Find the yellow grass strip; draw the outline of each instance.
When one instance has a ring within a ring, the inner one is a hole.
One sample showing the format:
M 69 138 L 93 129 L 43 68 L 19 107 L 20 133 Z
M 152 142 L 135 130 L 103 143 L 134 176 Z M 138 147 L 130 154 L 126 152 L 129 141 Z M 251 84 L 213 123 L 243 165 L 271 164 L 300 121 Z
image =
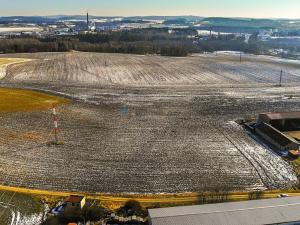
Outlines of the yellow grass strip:
M 13 64 L 25 63 L 26 62 L 33 61 L 33 59 L 19 58 L 0 58 L 0 68 L 3 67 Z
M 53 105 L 70 103 L 70 100 L 64 98 L 35 91 L 18 89 L 0 88 L 0 112 L 8 112 L 31 111 L 35 111 L 52 108 L 50 107 Z
M 30 195 L 43 199 L 46 199 L 52 201 L 58 201 L 56 200 L 73 194 L 78 195 L 85 195 L 88 199 L 101 201 L 102 205 L 112 210 L 116 209 L 123 205 L 129 200 L 135 200 L 141 203 L 143 207 L 173 206 L 184 205 L 191 205 L 199 203 L 198 193 L 189 193 L 167 194 L 113 194 L 93 193 L 71 192 L 54 191 L 33 189 L 14 187 L 0 185 L 0 191 L 4 191 L 13 192 Z M 266 199 L 269 198 L 276 198 L 279 193 L 286 193 L 292 196 L 300 196 L 300 192 L 291 190 L 292 191 L 286 191 L 274 190 L 272 191 L 267 191 L 263 193 L 262 198 Z M 228 201 L 243 201 L 248 200 L 248 192 L 230 192 L 228 196 Z M 213 193 L 206 193 L 207 197 L 208 196 Z

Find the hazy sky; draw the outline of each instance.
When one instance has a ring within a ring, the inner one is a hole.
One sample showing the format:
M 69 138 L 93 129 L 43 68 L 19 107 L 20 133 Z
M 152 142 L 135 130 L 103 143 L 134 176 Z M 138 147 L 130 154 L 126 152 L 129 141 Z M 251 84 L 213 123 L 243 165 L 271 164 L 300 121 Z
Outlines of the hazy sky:
M 300 0 L 0 0 L 0 16 L 17 15 L 39 15 L 78 14 L 84 14 L 87 9 L 90 11 L 90 14 L 101 16 L 123 16 L 146 15 L 187 15 L 210 16 L 245 17 L 270 18 L 300 18 Z

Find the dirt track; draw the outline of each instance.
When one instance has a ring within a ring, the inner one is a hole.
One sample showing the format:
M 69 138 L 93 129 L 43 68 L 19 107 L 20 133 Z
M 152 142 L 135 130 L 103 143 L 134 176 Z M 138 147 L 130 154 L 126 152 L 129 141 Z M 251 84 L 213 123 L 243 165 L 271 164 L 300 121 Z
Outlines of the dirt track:
M 281 88 L 270 87 L 270 83 L 262 84 L 250 88 L 244 87 L 234 88 L 224 87 L 222 84 L 230 81 L 223 80 L 218 88 L 206 86 L 199 84 L 187 86 L 182 85 L 152 86 L 141 77 L 132 87 L 132 79 L 126 80 L 127 84 L 120 77 L 121 86 L 102 83 L 101 78 L 92 86 L 78 81 L 90 76 L 89 72 L 82 74 L 80 79 L 64 82 L 60 78 L 55 82 L 48 82 L 55 77 L 50 71 L 48 76 L 37 72 L 43 68 L 47 72 L 49 67 L 46 60 L 43 65 L 28 67 L 27 76 L 22 72 L 20 65 L 10 68 L 8 75 L 2 82 L 3 86 L 14 86 L 46 90 L 68 96 L 74 99 L 74 103 L 60 108 L 61 126 L 61 136 L 66 145 L 48 148 L 45 143 L 51 139 L 51 117 L 48 111 L 28 113 L 1 114 L 0 121 L 2 125 L 0 169 L 0 182 L 4 184 L 43 189 L 109 193 L 128 192 L 152 193 L 163 192 L 182 192 L 225 189 L 231 190 L 286 188 L 296 184 L 297 180 L 290 165 L 255 141 L 233 121 L 246 116 L 254 116 L 261 111 L 272 111 L 299 110 L 299 87 Z M 272 69 L 263 72 L 268 77 L 272 73 L 275 62 L 265 62 L 261 63 Z M 295 79 L 300 72 L 295 63 L 289 67 Z M 36 138 L 19 138 L 19 134 L 35 132 Z M 160 70 L 161 66 L 152 62 L 153 70 Z M 176 82 L 189 83 L 179 76 Z M 214 76 L 206 78 L 208 84 L 213 82 Z M 176 65 L 176 71 L 180 71 L 180 66 Z M 166 61 L 176 60 L 166 57 Z M 37 76 L 43 77 L 37 82 Z M 70 57 L 59 54 L 63 58 Z M 81 53 L 72 57 L 80 57 Z M 269 81 L 277 79 L 270 77 Z M 98 57 L 105 57 L 101 53 Z M 112 55 L 108 57 L 122 57 Z M 98 65 L 104 61 L 97 61 Z M 66 68 L 72 67 L 68 63 Z M 294 86 L 295 82 L 288 85 Z M 193 63 L 194 58 L 190 58 Z

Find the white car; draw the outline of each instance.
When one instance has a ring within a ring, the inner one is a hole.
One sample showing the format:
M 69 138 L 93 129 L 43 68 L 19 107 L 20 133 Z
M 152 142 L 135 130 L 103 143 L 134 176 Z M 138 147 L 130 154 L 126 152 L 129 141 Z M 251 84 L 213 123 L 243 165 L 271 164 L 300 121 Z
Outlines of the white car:
M 281 198 L 289 197 L 289 195 L 287 194 L 280 194 L 276 197 Z

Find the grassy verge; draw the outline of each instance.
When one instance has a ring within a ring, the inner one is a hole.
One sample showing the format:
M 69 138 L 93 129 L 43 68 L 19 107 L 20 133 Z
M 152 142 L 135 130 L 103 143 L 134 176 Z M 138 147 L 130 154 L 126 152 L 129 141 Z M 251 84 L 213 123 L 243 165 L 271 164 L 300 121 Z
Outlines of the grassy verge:
M 135 200 L 141 203 L 144 208 L 153 207 L 166 207 L 188 205 L 201 204 L 203 199 L 204 194 L 207 203 L 227 201 L 242 201 L 249 200 L 249 196 L 247 192 L 230 192 L 225 195 L 222 193 L 216 193 L 208 192 L 200 194 L 198 193 L 189 193 L 167 194 L 108 194 L 82 193 L 66 192 L 52 191 L 32 189 L 20 188 L 4 186 L 0 186 L 0 191 L 6 191 L 13 192 L 30 195 L 43 200 L 51 204 L 52 204 L 61 199 L 72 194 L 78 194 L 86 196 L 88 199 L 97 201 L 101 202 L 101 205 L 111 210 L 114 210 L 124 205 L 127 201 L 131 200 Z M 282 191 L 278 190 L 272 191 L 266 191 L 261 194 L 260 198 L 276 198 L 278 194 L 283 193 L 287 193 L 291 196 L 300 196 L 300 192 L 293 190 Z

